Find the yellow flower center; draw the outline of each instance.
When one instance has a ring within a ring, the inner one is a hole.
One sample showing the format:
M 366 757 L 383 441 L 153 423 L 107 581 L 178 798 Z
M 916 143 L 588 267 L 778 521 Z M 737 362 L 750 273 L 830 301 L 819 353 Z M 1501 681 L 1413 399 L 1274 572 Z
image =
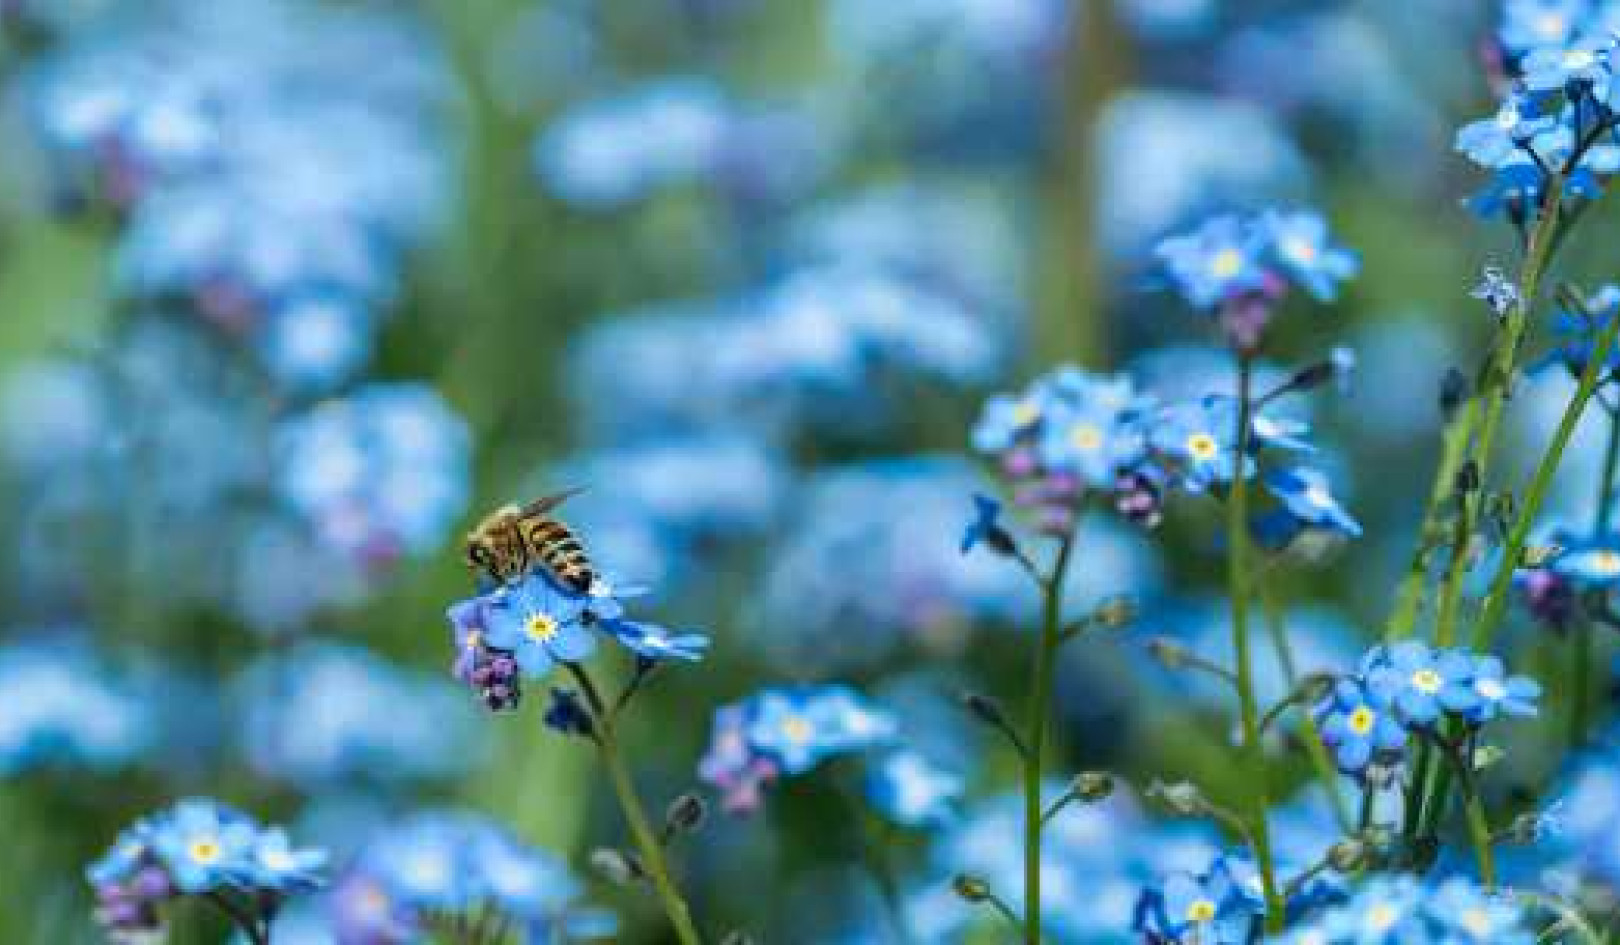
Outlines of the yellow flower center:
M 1585 69 L 1594 63 L 1596 58 L 1591 51 L 1582 49 L 1573 49 L 1564 53 L 1563 64 L 1566 69 Z
M 1215 918 L 1217 910 L 1215 904 L 1207 899 L 1201 899 L 1193 902 L 1187 907 L 1185 915 L 1186 921 L 1196 923 L 1202 923 L 1211 921 Z
M 1434 694 L 1441 688 L 1443 681 L 1439 675 L 1434 670 L 1425 668 L 1415 671 L 1411 677 L 1411 684 L 1418 690 L 1427 694 Z
M 1230 278 L 1237 275 L 1241 271 L 1243 263 L 1243 256 L 1237 249 L 1229 247 L 1221 250 L 1212 257 L 1209 264 L 1209 271 L 1213 276 L 1223 279 Z
M 1568 30 L 1568 21 L 1564 16 L 1556 12 L 1549 11 L 1539 16 L 1535 21 L 1535 27 L 1541 36 L 1550 39 L 1560 38 Z
M 1188 437 L 1185 444 L 1188 453 L 1197 460 L 1206 461 L 1215 458 L 1219 451 L 1219 445 L 1214 437 L 1206 433 L 1195 433 Z
M 781 723 L 781 732 L 788 741 L 799 744 L 809 741 L 813 733 L 813 728 L 809 722 L 800 716 L 790 716 Z
M 1356 708 L 1351 714 L 1348 720 L 1348 725 L 1351 731 L 1358 735 L 1365 735 L 1372 730 L 1377 718 L 1376 713 L 1368 707 L 1363 705 Z
M 1012 417 L 1015 425 L 1019 427 L 1026 427 L 1038 420 L 1041 412 L 1039 407 L 1035 403 L 1024 401 L 1017 404 L 1013 410 Z
M 1601 573 L 1610 575 L 1620 573 L 1620 553 L 1609 549 L 1601 549 L 1594 552 L 1591 557 L 1591 562 L 1593 569 Z
M 206 836 L 193 839 L 188 848 L 188 854 L 193 861 L 201 865 L 208 865 L 217 861 L 222 854 L 222 849 L 215 838 Z
M 1463 911 L 1459 919 L 1461 926 L 1473 936 L 1482 940 L 1491 932 L 1492 926 L 1488 913 L 1480 907 L 1474 907 Z
M 1088 424 L 1079 424 L 1071 428 L 1069 439 L 1072 445 L 1077 449 L 1084 451 L 1094 450 L 1102 444 L 1102 434 L 1095 426 Z
M 1399 913 L 1394 907 L 1387 904 L 1376 904 L 1366 912 L 1366 921 L 1369 928 L 1376 932 L 1386 931 L 1395 924 L 1399 917 Z
M 550 642 L 558 633 L 559 626 L 556 620 L 547 614 L 537 613 L 530 616 L 526 622 L 524 629 L 526 635 L 535 642 L 544 643 Z

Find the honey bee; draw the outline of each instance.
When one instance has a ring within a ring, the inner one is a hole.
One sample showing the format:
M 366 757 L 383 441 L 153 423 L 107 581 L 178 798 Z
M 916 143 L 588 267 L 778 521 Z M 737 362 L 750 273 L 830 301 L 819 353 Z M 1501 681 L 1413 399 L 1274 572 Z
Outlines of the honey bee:
M 467 536 L 465 555 L 468 566 L 503 584 L 519 581 L 536 564 L 545 567 L 559 582 L 574 590 L 585 594 L 595 581 L 594 569 L 581 541 L 567 525 L 550 513 L 568 499 L 583 490 L 576 488 L 537 499 L 523 506 L 506 505 L 487 515 Z

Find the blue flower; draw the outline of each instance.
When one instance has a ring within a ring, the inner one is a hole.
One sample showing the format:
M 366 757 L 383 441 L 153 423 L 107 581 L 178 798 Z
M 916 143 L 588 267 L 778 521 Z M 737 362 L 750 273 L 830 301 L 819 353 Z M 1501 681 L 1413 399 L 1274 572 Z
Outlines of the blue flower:
M 658 625 L 621 619 L 602 621 L 602 629 L 640 657 L 652 661 L 676 659 L 691 662 L 700 661 L 710 644 L 709 638 L 704 634 L 692 632 L 675 633 Z
M 1347 775 L 1359 775 L 1373 761 L 1389 761 L 1398 756 L 1405 746 L 1407 734 L 1397 718 L 1393 704 L 1393 695 L 1384 683 L 1375 684 L 1356 678 L 1343 678 L 1336 682 L 1331 692 L 1313 710 L 1324 743 L 1330 750 L 1339 769 Z
M 1042 421 L 1037 448 L 1040 461 L 1046 471 L 1075 474 L 1088 486 L 1105 489 L 1112 488 L 1120 472 L 1140 458 L 1145 445 L 1142 432 L 1135 422 L 1135 399 L 1131 394 L 1129 381 L 1085 377 L 1069 396 L 1054 400 Z
M 999 519 L 1002 508 L 1001 502 L 981 494 L 976 494 L 972 497 L 975 508 L 975 517 L 965 529 L 961 543 L 961 550 L 964 555 L 982 543 L 989 543 L 994 548 L 996 536 L 1005 534 Z
M 903 749 L 888 754 L 869 769 L 864 784 L 866 797 L 879 812 L 894 822 L 907 827 L 935 827 L 952 817 L 965 788 L 962 776 L 937 766 L 915 750 Z
M 1150 942 L 1210 945 L 1245 945 L 1252 940 L 1258 913 L 1249 897 L 1243 895 L 1234 881 L 1224 858 L 1217 858 L 1206 874 L 1175 873 L 1165 878 L 1159 886 L 1145 890 L 1137 908 L 1135 927 L 1146 934 Z
M 896 728 L 893 718 L 869 703 L 844 686 L 826 686 L 765 690 L 755 696 L 748 706 L 747 741 L 754 750 L 770 757 L 788 774 L 803 774 L 829 756 L 863 750 L 882 744 L 894 735 Z
M 1548 564 L 1549 570 L 1584 587 L 1610 589 L 1620 583 L 1620 535 L 1609 534 L 1575 543 L 1554 557 Z
M 280 828 L 274 827 L 261 831 L 254 846 L 249 874 L 250 881 L 262 889 L 276 891 L 284 894 L 320 885 L 322 873 L 330 857 L 325 850 L 294 848 L 286 832 Z
M 1483 724 L 1502 714 L 1519 717 L 1532 717 L 1538 714 L 1538 701 L 1542 693 L 1541 685 L 1526 676 L 1506 676 L 1503 662 L 1493 654 L 1471 657 L 1470 673 L 1449 682 L 1439 696 L 1446 709 L 1461 715 L 1472 724 Z
M 1438 653 L 1425 643 L 1407 639 L 1388 647 L 1375 647 L 1364 660 L 1363 671 L 1382 690 L 1393 693 L 1395 707 L 1404 721 L 1411 726 L 1428 726 L 1439 716 L 1442 708 L 1440 695 L 1447 686 L 1467 678 L 1472 669 L 1472 663 L 1466 654 L 1453 650 Z
M 1164 239 L 1155 249 L 1155 254 L 1164 265 L 1179 291 L 1193 306 L 1212 309 L 1232 299 L 1260 291 L 1266 284 L 1266 271 L 1263 264 L 1263 240 L 1244 219 L 1226 215 L 1212 218 L 1191 233 Z
M 1583 26 L 1590 12 L 1589 0 L 1507 0 L 1503 7 L 1502 24 L 1498 31 L 1498 37 L 1507 49 L 1517 53 L 1536 47 L 1561 45 L 1569 41 L 1579 27 Z
M 187 893 L 200 893 L 253 876 L 256 869 L 255 859 L 258 831 L 252 821 L 239 812 L 210 799 L 194 798 L 178 802 L 173 809 L 151 820 L 148 834 L 151 848 L 178 888 Z
M 578 662 L 591 655 L 595 646 L 594 636 L 584 620 L 588 604 L 587 598 L 568 594 L 545 575 L 537 572 L 528 575 L 519 584 L 502 588 L 490 596 L 487 641 L 490 646 L 511 651 L 526 675 L 533 679 L 546 675 L 557 662 Z
M 1361 526 L 1338 502 L 1331 493 L 1327 477 L 1320 471 L 1306 467 L 1296 467 L 1291 469 L 1275 469 L 1266 471 L 1263 480 L 1268 490 L 1281 501 L 1288 513 L 1307 526 L 1335 531 L 1355 538 L 1362 534 Z
M 1308 211 L 1292 212 L 1268 211 L 1259 218 L 1258 227 L 1270 244 L 1273 255 L 1285 270 L 1319 301 L 1332 301 L 1336 296 L 1338 283 L 1355 275 L 1359 267 L 1355 254 L 1330 243 L 1326 222 L 1320 214 Z
M 1540 134 L 1554 128 L 1556 117 L 1539 114 L 1539 99 L 1520 90 L 1513 90 L 1493 116 L 1468 123 L 1458 131 L 1455 141 L 1455 149 L 1483 168 L 1497 168 L 1511 157 L 1524 157 L 1520 149 Z
M 589 713 L 578 693 L 570 689 L 554 687 L 551 690 L 551 700 L 543 716 L 543 725 L 561 734 L 569 736 L 590 736 L 595 729 Z
M 1614 38 L 1606 36 L 1586 36 L 1572 43 L 1542 46 L 1530 50 L 1523 60 L 1522 68 L 1526 87 L 1532 91 L 1555 91 L 1575 83 L 1595 84 L 1610 76 L 1610 62 L 1615 46 Z
M 1620 317 L 1620 285 L 1603 285 L 1585 301 L 1583 312 L 1559 311 L 1554 320 L 1554 330 L 1559 342 L 1546 361 L 1562 363 L 1572 376 L 1578 377 L 1584 370 L 1595 349 L 1596 339 L 1613 318 Z M 1620 369 L 1620 351 L 1611 351 L 1606 365 L 1609 375 Z M 1609 380 L 1607 376 L 1600 375 L 1600 381 Z
M 1037 426 L 1045 413 L 1042 398 L 1036 393 L 1020 395 L 1001 394 L 993 396 L 986 402 L 982 412 L 972 431 L 972 444 L 977 451 L 994 454 L 1006 451 Z
M 1456 943 L 1476 943 L 1480 945 L 1530 945 L 1537 939 L 1526 926 L 1522 908 L 1511 898 L 1490 894 L 1465 877 L 1453 876 L 1425 898 L 1425 912 L 1442 931 L 1444 941 Z
M 1196 492 L 1231 482 L 1240 467 L 1245 478 L 1253 474 L 1254 460 L 1246 455 L 1238 462 L 1236 440 L 1237 417 L 1234 400 L 1223 397 L 1207 397 L 1199 400 L 1179 402 L 1166 407 L 1149 429 L 1149 443 L 1155 451 L 1168 457 L 1189 490 Z
M 1319 923 L 1320 932 L 1331 942 L 1351 942 L 1360 945 L 1431 941 L 1424 926 L 1423 903 L 1425 892 L 1414 877 L 1404 874 L 1375 876 L 1363 885 L 1345 905 L 1329 912 Z

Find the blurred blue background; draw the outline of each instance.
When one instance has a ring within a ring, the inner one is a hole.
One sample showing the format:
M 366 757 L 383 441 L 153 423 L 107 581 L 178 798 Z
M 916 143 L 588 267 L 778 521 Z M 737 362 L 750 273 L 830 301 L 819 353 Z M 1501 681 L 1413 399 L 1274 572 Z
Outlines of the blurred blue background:
M 444 0 L 0 0 L 0 745 L 0 941 L 95 942 L 83 867 L 134 817 L 189 793 L 217 796 L 333 849 L 340 867 L 407 811 L 476 810 L 574 866 L 586 897 L 621 914 L 620 941 L 663 941 L 653 904 L 590 876 L 585 852 L 622 831 L 587 752 L 543 730 L 536 710 L 490 717 L 452 679 L 444 606 L 470 589 L 458 545 L 479 511 L 572 484 L 589 487 L 566 511 L 606 569 L 655 589 L 649 609 L 665 622 L 713 632 L 711 657 L 650 689 L 627 731 L 633 765 L 649 796 L 670 797 L 692 784 L 714 709 L 770 682 L 848 680 L 897 711 L 910 741 L 967 781 L 967 804 L 952 824 L 905 836 L 896 849 L 919 941 L 953 940 L 964 920 L 942 884 L 1008 854 L 1011 765 L 951 703 L 962 687 L 1016 694 L 1036 601 L 1010 563 L 956 553 L 971 494 L 988 483 L 965 446 L 981 399 L 1065 360 L 1200 394 L 1227 370 L 1200 325 L 1154 287 L 1145 266 L 1154 241 L 1216 209 L 1319 205 L 1363 266 L 1340 306 L 1277 324 L 1277 363 L 1300 364 L 1348 344 L 1359 359 L 1356 384 L 1313 404 L 1329 466 L 1368 535 L 1331 564 L 1277 582 L 1306 669 L 1345 666 L 1376 633 L 1410 548 L 1434 461 L 1441 374 L 1474 359 L 1488 323 L 1466 296 L 1483 262 L 1508 258 L 1510 233 L 1475 224 L 1461 200 L 1479 181 L 1450 148 L 1454 127 L 1494 107 L 1477 58 L 1497 12 L 1474 0 L 1387 3 L 1242 0 Z M 1079 603 L 1129 591 L 1144 602 L 1137 628 L 1072 649 L 1060 680 L 1062 766 L 1190 778 L 1233 793 L 1222 748 L 1230 706 L 1151 665 L 1140 644 L 1158 633 L 1219 654 L 1219 554 L 1208 517 L 1189 512 L 1150 536 L 1102 519 L 1084 527 Z M 761 815 L 716 821 L 678 857 L 698 913 L 712 929 L 747 928 L 766 942 L 888 941 L 835 770 L 776 791 Z M 1210 837 L 1154 818 L 1124 796 L 1077 816 L 1058 845 L 1078 941 L 1119 941 L 1137 882 Z M 1520 402 L 1525 436 L 1556 415 L 1569 383 L 1556 373 L 1533 378 Z M 288 919 L 286 941 L 325 941 L 319 899 Z M 1615 227 L 1597 218 L 1569 266 L 1590 270 Z M 224 940 L 202 913 L 177 919 L 175 942 Z M 1596 446 L 1583 431 L 1569 475 L 1590 477 Z M 1533 771 L 1548 747 L 1531 743 L 1513 761 Z

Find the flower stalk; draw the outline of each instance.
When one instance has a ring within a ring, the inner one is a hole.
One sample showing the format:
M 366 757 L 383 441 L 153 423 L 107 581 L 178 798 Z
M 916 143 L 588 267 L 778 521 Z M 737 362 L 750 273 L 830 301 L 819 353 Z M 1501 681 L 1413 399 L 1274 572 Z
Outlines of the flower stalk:
M 1237 363 L 1238 387 L 1237 429 L 1234 440 L 1235 464 L 1227 505 L 1228 575 L 1230 589 L 1232 634 L 1243 743 L 1242 748 L 1252 782 L 1248 830 L 1261 879 L 1266 906 L 1266 924 L 1269 932 L 1280 931 L 1285 917 L 1272 858 L 1268 821 L 1269 793 L 1267 766 L 1261 737 L 1250 646 L 1247 582 L 1249 562 L 1247 478 L 1243 466 L 1249 449 L 1252 403 L 1252 356 L 1240 350 Z
M 1057 656 L 1062 644 L 1064 586 L 1077 534 L 1071 529 L 1062 539 L 1051 571 L 1042 578 L 1043 610 L 1041 633 L 1031 671 L 1031 694 L 1026 718 L 1027 733 L 1023 741 L 1024 837 L 1024 865 L 1025 895 L 1023 925 L 1027 945 L 1039 945 L 1043 935 L 1041 893 L 1042 835 L 1045 822 L 1042 795 L 1046 741 Z
M 692 919 L 689 907 L 671 875 L 658 834 L 654 831 L 619 749 L 617 728 L 618 712 L 607 707 L 587 670 L 577 663 L 566 663 L 567 667 L 581 687 L 591 719 L 591 739 L 595 744 L 632 837 L 642 868 L 652 884 L 674 933 L 681 945 L 702 945 L 702 940 Z

